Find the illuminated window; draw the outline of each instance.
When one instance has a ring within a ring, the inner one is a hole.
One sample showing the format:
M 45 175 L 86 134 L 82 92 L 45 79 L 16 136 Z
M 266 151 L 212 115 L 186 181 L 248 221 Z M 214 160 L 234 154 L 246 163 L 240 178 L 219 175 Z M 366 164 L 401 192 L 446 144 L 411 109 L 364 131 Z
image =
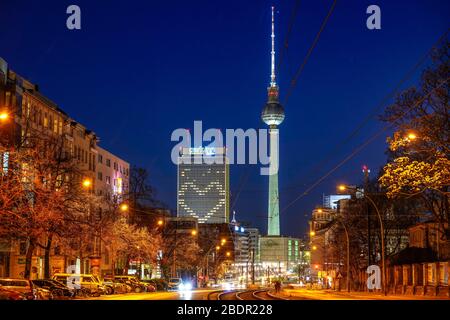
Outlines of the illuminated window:
M 117 181 L 117 192 L 118 194 L 122 194 L 123 188 L 123 183 L 122 178 L 118 178 Z
M 2 170 L 3 173 L 6 174 L 8 173 L 9 163 L 9 152 L 5 152 L 5 153 L 0 154 L 0 163 Z

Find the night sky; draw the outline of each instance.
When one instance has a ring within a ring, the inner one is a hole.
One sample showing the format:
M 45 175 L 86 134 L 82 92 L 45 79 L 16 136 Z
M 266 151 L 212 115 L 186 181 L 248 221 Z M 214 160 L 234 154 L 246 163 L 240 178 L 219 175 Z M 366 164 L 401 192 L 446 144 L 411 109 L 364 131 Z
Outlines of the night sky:
M 176 166 L 171 162 L 170 153 L 175 143 L 170 141 L 171 132 L 177 128 L 193 128 L 193 120 L 203 120 L 203 128 L 265 128 L 259 115 L 267 98 L 270 70 L 270 5 L 276 5 L 277 56 L 279 57 L 294 5 L 294 1 L 100 1 L 24 1 L 0 0 L 0 56 L 8 62 L 11 69 L 40 86 L 41 91 L 75 119 L 97 133 L 101 140 L 100 145 L 131 163 L 148 169 L 158 197 L 172 209 L 176 209 Z M 362 180 L 361 165 L 368 164 L 374 176 L 385 161 L 385 133 L 286 210 L 286 206 L 383 126 L 374 110 L 449 27 L 450 2 L 445 0 L 401 1 L 339 1 L 285 108 L 286 118 L 280 127 L 280 170 L 279 174 L 281 231 L 284 235 L 301 236 L 307 229 L 307 221 L 314 206 L 322 202 L 322 194 L 333 193 L 338 182 L 358 183 Z M 278 75 L 281 102 L 287 91 L 294 73 L 302 61 L 331 5 L 332 0 L 300 0 L 298 11 Z M 268 177 L 259 175 L 259 166 L 232 165 L 231 170 L 231 202 L 239 220 L 249 221 L 266 233 L 267 190 Z M 66 28 L 66 7 L 71 4 L 80 5 L 82 12 L 82 29 L 74 32 Z M 366 7 L 374 3 L 381 7 L 382 29 L 373 31 L 366 29 Z M 400 87 L 405 88 L 415 82 L 420 75 L 420 68 Z M 347 138 L 370 114 L 370 119 L 355 136 Z

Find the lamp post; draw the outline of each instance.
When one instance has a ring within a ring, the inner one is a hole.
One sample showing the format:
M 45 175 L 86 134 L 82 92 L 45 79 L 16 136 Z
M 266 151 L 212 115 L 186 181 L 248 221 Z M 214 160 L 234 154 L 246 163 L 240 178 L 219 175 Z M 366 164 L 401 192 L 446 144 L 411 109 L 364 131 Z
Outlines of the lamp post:
M 346 256 L 346 263 L 347 275 L 346 280 L 347 292 L 350 292 L 350 243 L 348 230 L 346 226 L 342 220 L 340 219 L 337 220 L 340 222 L 344 229 L 346 236 L 347 251 Z
M 387 295 L 386 280 L 386 272 L 385 255 L 385 251 L 384 234 L 385 236 L 383 220 L 378 207 L 371 197 L 365 192 L 363 193 L 365 199 L 367 199 L 375 209 L 380 225 L 381 249 L 382 263 L 382 275 L 383 291 L 384 295 Z M 348 189 L 354 191 L 358 190 L 354 187 L 350 187 L 345 185 L 341 185 L 337 187 L 340 191 L 344 191 Z M 370 243 L 370 238 L 369 241 Z

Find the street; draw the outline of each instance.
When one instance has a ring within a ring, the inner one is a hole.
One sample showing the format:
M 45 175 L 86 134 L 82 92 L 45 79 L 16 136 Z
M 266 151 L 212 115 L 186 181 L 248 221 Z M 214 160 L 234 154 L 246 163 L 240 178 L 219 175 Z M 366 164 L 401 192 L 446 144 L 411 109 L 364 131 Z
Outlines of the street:
M 399 295 L 389 295 L 385 296 L 379 293 L 357 292 L 338 292 L 330 290 L 285 289 L 280 293 L 276 294 L 271 290 L 266 289 L 252 290 L 232 290 L 228 291 L 218 290 L 210 290 L 201 289 L 183 292 L 161 292 L 141 293 L 119 294 L 88 298 L 83 300 L 221 300 L 225 301 L 230 300 L 315 300 L 448 300 L 448 297 L 417 296 Z
M 84 299 L 87 300 L 206 300 L 208 295 L 213 290 L 193 290 L 191 291 L 180 292 L 174 291 L 167 292 L 133 293 L 123 294 L 107 295 L 103 295 L 99 297 L 95 297 Z

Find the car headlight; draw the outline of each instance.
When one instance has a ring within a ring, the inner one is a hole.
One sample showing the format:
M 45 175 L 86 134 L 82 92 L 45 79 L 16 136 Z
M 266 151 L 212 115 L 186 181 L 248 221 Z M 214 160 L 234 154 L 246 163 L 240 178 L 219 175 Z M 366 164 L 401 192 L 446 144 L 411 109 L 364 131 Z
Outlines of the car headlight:
M 183 290 L 185 286 L 184 285 L 182 282 L 180 285 L 179 283 L 179 289 Z
M 185 290 L 191 290 L 192 288 L 192 284 L 191 283 L 187 283 L 184 287 Z

